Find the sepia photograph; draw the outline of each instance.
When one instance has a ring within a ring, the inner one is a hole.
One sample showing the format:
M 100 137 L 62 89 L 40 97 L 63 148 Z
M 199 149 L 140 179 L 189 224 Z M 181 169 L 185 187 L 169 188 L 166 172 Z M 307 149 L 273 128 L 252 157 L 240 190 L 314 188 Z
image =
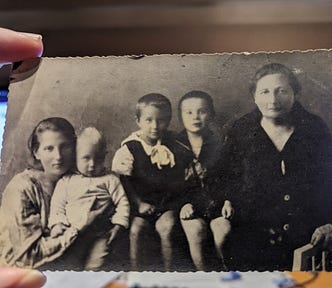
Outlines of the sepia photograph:
M 332 122 L 332 52 L 327 50 L 301 52 L 200 54 L 106 57 L 45 58 L 34 65 L 32 75 L 21 81 L 11 83 L 1 159 L 0 192 L 0 265 L 33 268 L 44 270 L 117 271 L 271 271 L 331 269 L 330 251 L 332 234 L 332 140 L 331 136 Z

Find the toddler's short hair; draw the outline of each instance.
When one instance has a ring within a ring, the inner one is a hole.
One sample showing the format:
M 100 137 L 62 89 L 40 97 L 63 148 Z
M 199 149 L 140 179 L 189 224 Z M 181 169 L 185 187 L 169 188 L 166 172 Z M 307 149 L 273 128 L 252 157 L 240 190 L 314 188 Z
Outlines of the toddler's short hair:
M 105 138 L 101 132 L 97 129 L 94 127 L 87 127 L 82 130 L 79 134 L 77 138 L 77 145 L 79 145 L 82 141 L 86 141 L 96 146 L 97 144 L 99 153 L 97 153 L 104 157 L 107 153 L 107 144 Z
M 167 115 L 168 119 L 168 121 L 170 121 L 172 116 L 172 109 L 170 100 L 165 96 L 161 94 L 157 93 L 152 93 L 142 96 L 138 101 L 136 107 L 136 118 L 139 120 L 143 111 L 141 110 L 147 106 L 153 106 L 163 111 Z

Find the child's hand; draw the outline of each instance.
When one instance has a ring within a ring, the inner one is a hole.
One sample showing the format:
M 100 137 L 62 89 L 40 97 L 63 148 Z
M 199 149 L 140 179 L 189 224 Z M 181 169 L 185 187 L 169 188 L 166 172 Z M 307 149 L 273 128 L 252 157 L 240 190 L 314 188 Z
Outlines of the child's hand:
M 123 232 L 125 228 L 121 225 L 117 224 L 115 224 L 113 228 L 110 230 L 110 234 L 109 238 L 107 242 L 108 245 L 110 245 L 113 241 L 115 239 Z
M 63 234 L 65 231 L 69 226 L 66 225 L 62 223 L 57 223 L 59 224 L 54 225 L 51 230 L 50 234 L 52 238 L 55 238 L 61 235 L 63 235 Z
M 156 208 L 155 206 L 145 202 L 141 202 L 139 205 L 138 210 L 139 214 L 144 215 L 152 215 L 156 212 Z
M 234 210 L 230 201 L 229 200 L 225 200 L 224 205 L 222 208 L 221 214 L 224 218 L 228 219 L 232 217 L 234 213 Z
M 183 220 L 188 220 L 193 218 L 194 216 L 194 208 L 192 204 L 188 203 L 186 204 L 182 207 L 182 208 L 180 212 L 180 218 Z

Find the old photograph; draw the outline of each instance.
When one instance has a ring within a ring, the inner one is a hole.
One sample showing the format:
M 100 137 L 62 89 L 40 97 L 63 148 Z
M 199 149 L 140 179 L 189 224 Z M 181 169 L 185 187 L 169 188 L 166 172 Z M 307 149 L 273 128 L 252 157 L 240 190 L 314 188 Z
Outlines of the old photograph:
M 189 271 L 310 270 L 331 268 L 327 252 L 332 249 L 332 140 L 331 136 L 332 122 L 332 51 L 322 50 L 302 52 L 216 54 L 212 55 L 173 55 L 67 58 L 43 58 L 35 73 L 23 80 L 11 83 L 1 159 L 0 192 L 0 266 L 37 267 L 42 270 Z

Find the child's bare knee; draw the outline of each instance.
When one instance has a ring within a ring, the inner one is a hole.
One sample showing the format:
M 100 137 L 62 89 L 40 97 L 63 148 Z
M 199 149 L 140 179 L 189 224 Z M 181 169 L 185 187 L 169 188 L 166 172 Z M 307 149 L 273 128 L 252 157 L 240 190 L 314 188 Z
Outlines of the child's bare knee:
M 197 242 L 203 241 L 207 236 L 207 226 L 203 219 L 197 219 L 193 220 L 185 220 L 181 221 L 183 227 L 189 241 L 192 242 L 192 241 Z
M 166 238 L 170 237 L 175 230 L 176 222 L 176 218 L 175 213 L 173 213 L 170 211 L 166 212 L 157 220 L 155 227 L 156 229 L 161 238 Z
M 160 236 L 162 238 L 166 238 L 171 236 L 173 232 L 174 231 L 175 223 L 171 221 L 171 222 L 164 221 L 160 221 L 156 223 L 156 230 Z
M 147 221 L 142 218 L 137 217 L 136 219 L 135 217 L 131 225 L 130 230 L 130 238 L 136 238 L 141 236 L 147 228 L 148 224 Z
M 218 217 L 220 218 L 213 219 L 210 224 L 211 229 L 213 233 L 221 234 L 226 235 L 230 233 L 231 231 L 231 225 L 230 221 L 222 217 Z

